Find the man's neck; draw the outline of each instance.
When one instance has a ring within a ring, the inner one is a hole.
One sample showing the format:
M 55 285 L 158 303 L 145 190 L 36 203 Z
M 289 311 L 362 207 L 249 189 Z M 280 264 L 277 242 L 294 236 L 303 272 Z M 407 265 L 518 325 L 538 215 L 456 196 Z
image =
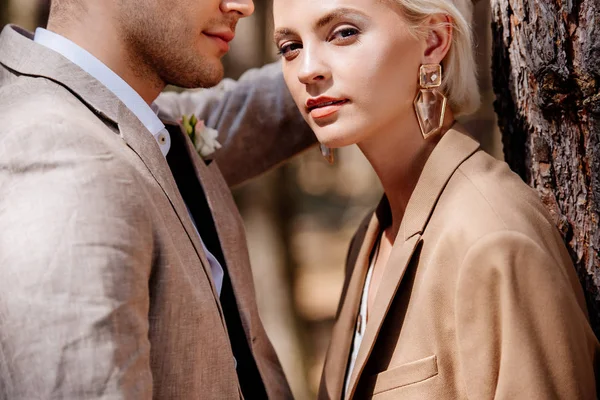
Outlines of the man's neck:
M 152 104 L 166 85 L 151 68 L 141 60 L 140 56 L 129 50 L 124 42 L 120 39 L 116 27 L 106 22 L 111 20 L 106 16 L 100 16 L 92 21 L 86 20 L 72 23 L 68 26 L 55 24 L 50 20 L 47 29 L 68 39 L 90 53 L 118 75 L 142 97 L 147 104 Z

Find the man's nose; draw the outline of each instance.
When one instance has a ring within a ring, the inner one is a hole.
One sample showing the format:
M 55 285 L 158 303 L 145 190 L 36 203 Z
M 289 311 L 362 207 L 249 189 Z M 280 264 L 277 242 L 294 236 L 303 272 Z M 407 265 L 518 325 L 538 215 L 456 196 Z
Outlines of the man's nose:
M 236 12 L 242 17 L 247 17 L 253 14 L 254 10 L 254 4 L 252 0 L 221 0 L 221 11 L 224 13 Z

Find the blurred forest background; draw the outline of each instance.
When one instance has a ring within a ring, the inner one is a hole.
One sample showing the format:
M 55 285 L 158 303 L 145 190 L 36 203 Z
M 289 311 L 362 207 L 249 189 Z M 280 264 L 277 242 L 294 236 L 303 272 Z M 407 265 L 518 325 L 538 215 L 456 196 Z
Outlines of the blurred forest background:
M 240 209 L 245 220 L 261 316 L 282 362 L 296 399 L 301 400 L 314 398 L 318 387 L 323 360 L 343 283 L 343 266 L 350 239 L 362 218 L 375 207 L 382 193 L 374 173 L 356 146 L 338 150 L 336 164 L 330 167 L 315 148 L 277 169 L 234 190 Z M 482 0 L 476 7 L 475 18 L 476 49 L 479 65 L 479 80 L 484 102 L 479 112 L 463 121 L 478 137 L 485 149 L 498 158 L 502 157 L 502 147 L 493 106 L 494 96 L 492 88 L 490 68 L 491 56 L 490 3 Z M 255 0 L 256 12 L 252 17 L 241 21 L 230 53 L 224 61 L 228 76 L 236 78 L 247 69 L 260 66 L 276 58 L 276 51 L 271 39 L 272 25 L 270 0 Z M 0 0 L 0 27 L 12 23 L 31 30 L 45 25 L 50 0 Z

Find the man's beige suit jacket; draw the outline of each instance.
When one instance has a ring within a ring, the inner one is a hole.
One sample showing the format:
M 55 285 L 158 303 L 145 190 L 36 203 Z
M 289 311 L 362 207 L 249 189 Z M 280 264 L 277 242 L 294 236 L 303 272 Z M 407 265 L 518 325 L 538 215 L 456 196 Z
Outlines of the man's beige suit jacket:
M 137 118 L 104 86 L 63 57 L 33 42 L 29 33 L 9 25 L 0 35 L 0 399 L 231 399 L 240 397 L 234 358 L 206 255 L 167 163 L 155 140 Z M 215 90 L 200 92 L 196 98 L 185 97 L 188 107 L 195 107 L 200 117 L 224 133 L 223 165 L 230 183 L 240 182 L 276 164 L 314 141 L 298 114 L 276 66 L 247 74 L 237 85 L 228 82 Z M 217 163 L 204 164 L 186 137 L 189 154 L 212 211 L 247 339 L 270 399 L 291 398 L 282 368 L 259 318 L 242 221 Z M 173 113 L 185 107 L 173 95 L 159 101 Z M 271 112 L 271 118 L 257 118 L 265 108 Z
M 596 398 L 594 370 L 598 365 L 600 347 L 589 324 L 582 289 L 562 239 L 536 194 L 506 164 L 488 156 L 461 126 L 455 124 L 442 138 L 429 158 L 406 208 L 399 232 L 368 317 L 366 328 L 345 398 L 403 399 L 538 400 L 591 400 Z M 381 226 L 389 225 L 389 207 L 384 199 L 378 211 L 359 228 L 349 251 L 344 289 L 325 364 L 319 398 L 325 400 L 341 400 L 355 324 L 371 251 Z

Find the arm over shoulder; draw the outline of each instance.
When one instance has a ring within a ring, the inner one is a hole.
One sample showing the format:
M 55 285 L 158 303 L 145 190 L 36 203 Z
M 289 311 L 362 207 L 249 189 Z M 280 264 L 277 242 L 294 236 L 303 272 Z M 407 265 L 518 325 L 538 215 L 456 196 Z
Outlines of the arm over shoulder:
M 152 263 L 153 237 L 151 222 L 143 206 L 143 193 L 138 193 L 136 179 L 115 156 L 85 135 L 66 130 L 65 124 L 51 123 L 44 132 L 18 131 L 3 135 L 3 144 L 0 148 L 0 317 L 0 399 L 72 398 L 150 399 L 152 395 L 152 377 L 150 372 L 148 330 L 148 280 Z
M 206 125 L 219 131 L 219 141 L 223 146 L 216 156 L 219 166 L 229 184 L 234 185 L 256 176 L 317 142 L 314 135 L 303 119 L 286 87 L 279 63 L 272 63 L 261 68 L 249 70 L 237 81 L 225 78 L 217 87 L 195 91 L 186 91 L 181 93 L 167 92 L 160 95 L 156 102 L 160 109 L 162 118 L 178 121 L 182 115 L 194 114 L 205 121 Z
M 551 258 L 546 251 L 530 238 L 518 232 L 504 231 L 486 235 L 470 248 L 461 267 L 457 288 L 456 319 L 461 371 L 469 398 L 474 399 L 596 399 L 594 367 L 598 357 L 598 343 L 588 322 L 585 307 L 581 302 L 581 289 L 570 277 L 574 272 L 572 265 Z

